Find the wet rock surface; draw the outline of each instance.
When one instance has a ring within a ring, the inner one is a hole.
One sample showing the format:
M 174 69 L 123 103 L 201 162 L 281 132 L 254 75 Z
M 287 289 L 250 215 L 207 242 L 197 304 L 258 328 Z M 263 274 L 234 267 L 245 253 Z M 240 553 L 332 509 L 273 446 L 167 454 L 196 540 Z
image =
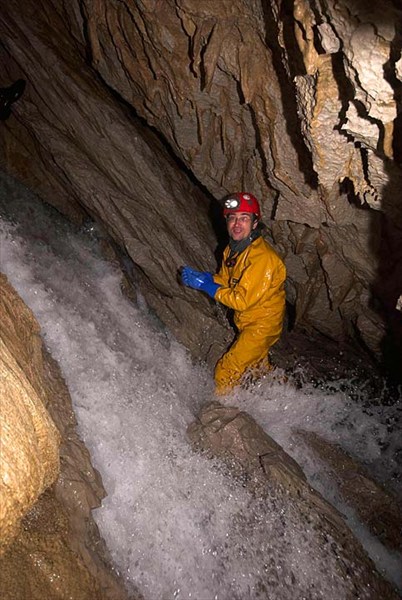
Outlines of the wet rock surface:
M 59 433 L 48 413 L 43 400 L 45 395 L 42 376 L 43 365 L 38 325 L 31 312 L 19 299 L 5 277 L 0 274 L 0 370 L 1 404 L 0 416 L 1 432 L 0 523 L 0 552 L 12 541 L 18 530 L 21 518 L 34 504 L 38 498 L 59 476 Z
M 306 521 L 306 526 L 312 527 L 321 533 L 323 546 L 330 538 L 333 543 L 332 547 L 338 558 L 337 566 L 342 576 L 350 581 L 352 588 L 351 596 L 374 599 L 385 598 L 399 598 L 398 594 L 389 583 L 382 579 L 370 559 L 344 522 L 342 516 L 314 490 L 310 487 L 301 469 L 263 429 L 247 414 L 234 407 L 224 406 L 215 401 L 200 410 L 197 421 L 189 426 L 188 435 L 195 449 L 205 452 L 208 456 L 220 458 L 227 466 L 230 472 L 242 482 L 254 494 L 262 496 L 269 493 L 273 489 L 281 495 L 290 496 L 300 514 L 300 518 Z M 398 526 L 399 522 L 394 512 L 391 529 Z M 364 501 L 368 498 L 360 498 Z
M 387 491 L 377 483 L 365 472 L 364 468 L 349 456 L 340 447 L 330 443 L 318 435 L 311 432 L 299 431 L 299 435 L 324 463 L 330 467 L 332 475 L 337 484 L 344 499 L 356 512 L 362 522 L 384 545 L 392 551 L 402 552 L 402 512 L 397 498 Z
M 34 496 L 29 504 L 17 505 L 19 521 L 13 531 L 13 537 L 2 531 L 3 552 L 0 558 L 0 577 L 1 597 L 5 600 L 57 600 L 69 599 L 80 600 L 122 600 L 130 597 L 109 565 L 107 553 L 91 515 L 91 510 L 99 506 L 105 492 L 99 475 L 92 466 L 88 452 L 76 432 L 76 423 L 69 394 L 56 363 L 44 350 L 39 333 L 39 327 L 31 312 L 1 275 L 1 338 L 15 353 L 21 371 L 37 394 L 38 400 L 51 416 L 57 435 L 61 439 L 60 452 L 60 473 L 54 483 L 50 485 L 55 477 L 44 479 L 45 491 L 38 497 Z M 10 424 L 15 453 L 21 448 L 15 432 L 21 429 L 24 421 L 20 412 L 20 420 Z M 43 447 L 52 442 L 52 430 L 40 429 Z M 29 488 L 25 481 L 19 481 L 18 496 L 26 494 Z M 9 466 L 4 460 L 4 438 L 2 444 L 2 478 Z M 2 412 L 8 399 L 2 391 Z M 34 458 L 35 443 L 31 440 L 30 455 Z M 1 357 L 2 374 L 8 364 Z M 57 443 L 57 467 L 59 464 L 59 448 Z M 23 443 L 27 443 L 31 439 L 24 435 Z M 6 508 L 10 510 L 16 507 L 7 503 Z M 32 403 L 34 399 L 33 393 L 29 392 Z M 11 371 L 4 378 L 9 379 Z

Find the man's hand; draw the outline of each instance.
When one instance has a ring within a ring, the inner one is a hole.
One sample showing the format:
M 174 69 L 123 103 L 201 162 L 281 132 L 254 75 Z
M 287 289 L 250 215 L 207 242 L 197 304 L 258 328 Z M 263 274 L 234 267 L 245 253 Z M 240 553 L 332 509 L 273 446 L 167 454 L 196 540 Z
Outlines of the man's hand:
M 202 285 L 206 283 L 213 283 L 213 277 L 211 273 L 205 272 L 200 272 L 195 270 L 188 266 L 184 266 L 182 270 L 181 275 L 182 281 L 185 286 L 190 287 L 194 289 L 201 289 Z
M 214 282 L 212 274 L 208 272 L 200 272 L 193 269 L 191 267 L 185 266 L 182 270 L 181 274 L 181 278 L 184 285 L 191 288 L 202 291 L 206 293 L 213 299 L 217 290 L 220 286 Z

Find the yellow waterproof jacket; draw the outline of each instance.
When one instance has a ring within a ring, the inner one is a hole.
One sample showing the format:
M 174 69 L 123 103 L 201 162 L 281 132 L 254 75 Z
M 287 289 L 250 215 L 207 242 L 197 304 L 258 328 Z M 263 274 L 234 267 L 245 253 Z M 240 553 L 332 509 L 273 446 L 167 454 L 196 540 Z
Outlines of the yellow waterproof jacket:
M 221 286 L 215 294 L 215 299 L 230 308 L 234 309 L 234 320 L 237 328 L 241 331 L 248 326 L 254 326 L 263 334 L 279 336 L 281 332 L 285 308 L 285 295 L 284 284 L 286 277 L 286 269 L 281 259 L 270 245 L 260 236 L 239 255 L 233 267 L 228 267 L 226 263 L 230 250 L 229 246 L 225 249 L 221 269 L 214 277 L 214 281 Z

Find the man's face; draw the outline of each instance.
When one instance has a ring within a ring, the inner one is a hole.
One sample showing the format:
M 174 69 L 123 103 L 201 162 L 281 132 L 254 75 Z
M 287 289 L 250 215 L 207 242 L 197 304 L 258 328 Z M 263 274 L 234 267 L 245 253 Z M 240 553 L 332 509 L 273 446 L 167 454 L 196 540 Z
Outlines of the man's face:
M 240 241 L 247 238 L 250 234 L 253 229 L 257 226 L 257 221 L 253 222 L 253 216 L 251 213 L 241 212 L 234 212 L 230 213 L 226 216 L 227 228 L 229 236 L 235 241 Z

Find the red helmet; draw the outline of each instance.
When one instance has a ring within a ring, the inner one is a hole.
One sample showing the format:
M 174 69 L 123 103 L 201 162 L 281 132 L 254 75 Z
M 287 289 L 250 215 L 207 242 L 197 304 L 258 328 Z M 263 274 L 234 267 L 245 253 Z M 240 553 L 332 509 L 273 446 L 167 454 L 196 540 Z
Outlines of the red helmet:
M 255 196 L 250 193 L 244 192 L 238 192 L 240 193 L 235 193 L 226 198 L 224 202 L 224 206 L 223 215 L 225 216 L 231 213 L 238 212 L 242 212 L 251 213 L 255 214 L 258 221 L 261 217 L 261 213 L 259 203 Z

